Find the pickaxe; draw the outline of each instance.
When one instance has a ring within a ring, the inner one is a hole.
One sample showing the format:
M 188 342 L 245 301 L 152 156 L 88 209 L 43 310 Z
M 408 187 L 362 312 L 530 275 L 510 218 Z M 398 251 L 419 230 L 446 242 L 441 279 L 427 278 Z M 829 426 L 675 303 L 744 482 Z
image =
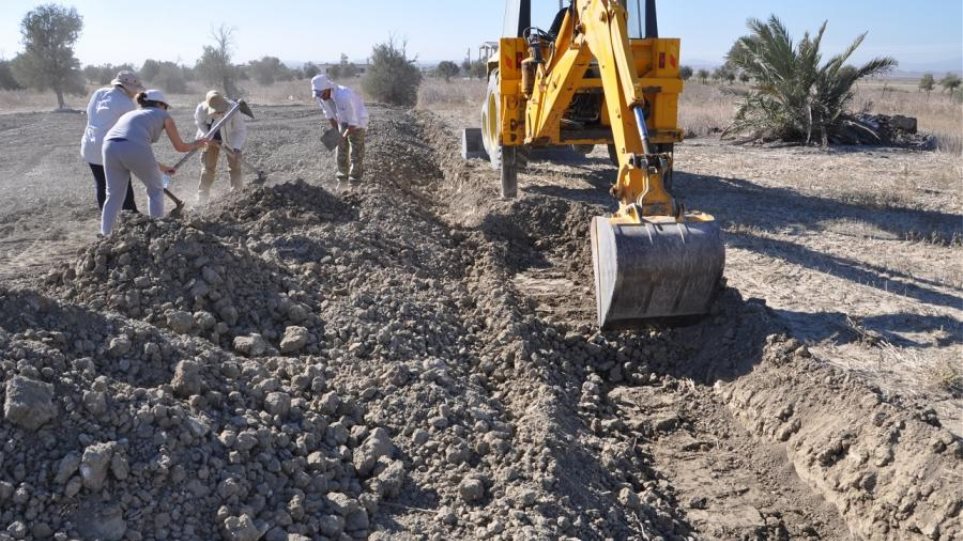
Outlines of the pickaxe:
M 235 105 L 230 108 L 211 128 L 208 132 L 203 135 L 203 138 L 209 138 L 216 134 L 220 128 L 238 112 L 240 112 L 253 119 L 254 117 L 253 112 L 244 100 L 238 100 Z M 175 196 L 172 192 L 165 188 L 164 193 L 175 203 L 175 208 L 169 215 L 176 217 L 180 216 L 185 203 Z M 176 174 L 177 170 L 193 156 L 199 149 L 194 149 L 183 156 L 172 168 L 171 175 Z

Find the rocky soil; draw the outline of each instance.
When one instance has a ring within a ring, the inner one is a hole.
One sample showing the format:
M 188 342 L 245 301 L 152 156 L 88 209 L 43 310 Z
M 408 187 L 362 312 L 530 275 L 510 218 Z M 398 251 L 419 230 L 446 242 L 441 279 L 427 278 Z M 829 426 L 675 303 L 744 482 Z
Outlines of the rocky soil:
M 815 356 L 763 299 L 745 298 L 734 288 L 723 291 L 709 316 L 691 326 L 602 334 L 592 327 L 588 218 L 604 210 L 605 201 L 532 191 L 516 202 L 495 202 L 491 173 L 457 157 L 456 140 L 445 121 L 431 114 L 373 107 L 367 182 L 347 192 L 317 179 L 319 144 L 307 145 L 315 124 L 296 124 L 297 135 L 272 127 L 306 115 L 295 108 L 278 108 L 262 128 L 272 182 L 229 195 L 179 221 L 127 216 L 113 236 L 90 242 L 50 271 L 0 283 L 0 539 L 528 539 L 960 539 L 962 443 L 924 402 L 893 395 Z

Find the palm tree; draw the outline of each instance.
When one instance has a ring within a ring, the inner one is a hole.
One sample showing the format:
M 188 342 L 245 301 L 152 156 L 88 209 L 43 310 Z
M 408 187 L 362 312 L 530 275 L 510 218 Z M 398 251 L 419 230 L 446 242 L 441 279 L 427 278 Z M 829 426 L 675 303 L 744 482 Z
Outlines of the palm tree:
M 782 22 L 773 14 L 766 23 L 752 18 L 748 23 L 751 34 L 738 40 L 728 55 L 727 62 L 750 76 L 754 83 L 748 91 L 742 92 L 743 100 L 738 107 L 733 124 L 725 131 L 731 133 L 751 133 L 750 139 L 762 139 L 812 142 L 815 135 L 824 146 L 841 130 L 860 125 L 846 110 L 854 96 L 853 86 L 860 79 L 886 72 L 896 66 L 896 61 L 889 57 L 876 58 L 857 68 L 845 63 L 865 39 L 865 33 L 857 37 L 847 49 L 822 64 L 821 42 L 827 23 L 822 24 L 814 37 L 807 32 L 796 45 Z

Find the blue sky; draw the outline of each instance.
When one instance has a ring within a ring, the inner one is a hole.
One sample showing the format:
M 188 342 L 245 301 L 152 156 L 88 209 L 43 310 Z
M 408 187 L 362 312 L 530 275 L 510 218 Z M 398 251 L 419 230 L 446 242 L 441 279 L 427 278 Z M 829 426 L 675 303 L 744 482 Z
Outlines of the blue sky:
M 86 24 L 77 46 L 77 57 L 85 64 L 130 62 L 138 66 L 146 58 L 193 63 L 210 39 L 211 29 L 223 24 L 234 28 L 236 61 L 242 62 L 268 55 L 295 62 L 336 60 L 342 52 L 359 61 L 369 55 L 372 45 L 393 36 L 407 42 L 407 50 L 425 64 L 447 59 L 462 60 L 470 47 L 475 55 L 480 43 L 495 39 L 501 31 L 504 3 L 500 0 L 313 0 L 197 2 L 193 0 L 165 0 L 157 4 L 126 0 L 77 0 L 63 4 L 75 6 Z M 796 38 L 830 20 L 824 44 L 829 52 L 838 51 L 864 30 L 870 33 L 854 59 L 857 63 L 874 56 L 894 55 L 903 71 L 960 71 L 963 67 L 963 3 L 959 0 L 796 0 L 779 2 L 756 0 L 662 0 L 659 4 L 661 34 L 683 39 L 683 62 L 695 65 L 718 65 L 734 39 L 745 33 L 745 20 L 751 17 L 766 18 L 773 12 L 786 23 Z M 0 54 L 9 60 L 20 50 L 19 22 L 28 10 L 45 2 L 26 0 L 3 0 L 0 4 Z M 557 0 L 543 0 L 535 23 L 547 28 L 558 5 Z

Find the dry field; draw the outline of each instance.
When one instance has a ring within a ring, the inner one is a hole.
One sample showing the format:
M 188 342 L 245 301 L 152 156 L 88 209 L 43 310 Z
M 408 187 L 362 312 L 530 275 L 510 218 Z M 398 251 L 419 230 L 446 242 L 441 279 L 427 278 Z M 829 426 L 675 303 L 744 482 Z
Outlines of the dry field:
M 476 124 L 483 83 L 427 81 L 416 111 L 371 104 L 367 181 L 351 190 L 331 184 L 332 157 L 317 143 L 319 117 L 301 82 L 247 90 L 256 113 L 246 157 L 268 173 L 268 183 L 228 195 L 223 171 L 212 207 L 192 209 L 183 220 L 126 217 L 113 237 L 98 240 L 90 174 L 76 153 L 83 115 L 50 112 L 35 96 L 4 96 L 0 125 L 0 391 L 0 538 L 143 539 L 658 539 L 959 539 L 961 530 L 963 297 L 960 250 L 963 164 L 958 153 L 891 149 L 734 146 L 717 138 L 733 102 L 714 86 L 690 85 L 682 107 L 684 125 L 697 136 L 677 147 L 676 191 L 689 207 L 713 212 L 726 230 L 728 283 L 709 316 L 691 326 L 612 333 L 596 332 L 587 228 L 590 217 L 613 207 L 605 190 L 615 172 L 602 148 L 584 158 L 564 151 L 537 154 L 521 176 L 519 200 L 497 200 L 497 174 L 484 161 L 459 159 L 458 129 Z M 173 112 L 183 135 L 189 130 L 195 96 L 177 96 Z M 924 129 L 953 131 L 923 102 L 915 102 Z M 174 181 L 173 191 L 190 200 L 198 173 L 187 168 Z M 155 147 L 162 161 L 177 158 L 163 141 Z

